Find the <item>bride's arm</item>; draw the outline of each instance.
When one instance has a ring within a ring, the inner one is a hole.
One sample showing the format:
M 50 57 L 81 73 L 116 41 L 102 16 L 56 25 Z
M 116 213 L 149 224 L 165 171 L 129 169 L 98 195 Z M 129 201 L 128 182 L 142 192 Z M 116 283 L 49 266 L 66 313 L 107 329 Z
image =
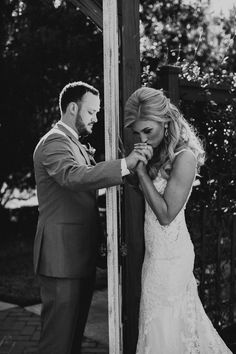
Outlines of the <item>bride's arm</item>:
M 148 175 L 145 166 L 140 163 L 137 168 L 137 172 L 142 190 L 145 197 L 161 225 L 166 225 L 170 224 L 182 208 L 187 200 L 195 176 L 196 166 L 196 160 L 191 151 L 185 151 L 176 156 L 170 176 L 163 197 L 158 193 L 152 181 Z

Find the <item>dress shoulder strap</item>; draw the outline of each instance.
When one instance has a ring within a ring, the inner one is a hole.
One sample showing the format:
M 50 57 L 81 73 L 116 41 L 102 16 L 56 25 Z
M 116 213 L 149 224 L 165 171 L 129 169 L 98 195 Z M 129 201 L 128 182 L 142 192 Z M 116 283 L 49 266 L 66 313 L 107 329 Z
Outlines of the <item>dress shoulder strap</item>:
M 196 160 L 196 157 L 192 150 L 190 149 L 183 149 L 175 153 L 175 157 L 176 156 L 183 152 L 184 151 L 190 151 L 195 158 Z

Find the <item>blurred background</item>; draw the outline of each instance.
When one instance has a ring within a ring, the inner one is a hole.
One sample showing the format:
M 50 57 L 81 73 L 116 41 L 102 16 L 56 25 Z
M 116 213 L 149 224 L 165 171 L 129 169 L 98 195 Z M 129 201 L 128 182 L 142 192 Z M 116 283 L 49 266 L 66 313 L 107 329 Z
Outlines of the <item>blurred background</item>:
M 174 89 L 178 94 L 178 104 L 187 119 L 195 125 L 206 147 L 207 157 L 206 165 L 202 170 L 187 209 L 187 218 L 196 251 L 195 273 L 199 281 L 200 294 L 205 307 L 215 326 L 220 329 L 234 325 L 236 317 L 236 262 L 235 207 L 236 203 L 235 186 L 236 165 L 235 161 L 236 145 L 235 141 L 236 115 L 236 9 L 233 1 L 140 0 L 140 61 L 142 84 L 159 88 L 162 79 L 170 76 L 170 67 L 178 77 Z M 0 99 L 0 256 L 0 300 L 26 306 L 40 302 L 38 285 L 33 273 L 32 250 L 37 220 L 37 199 L 32 160 L 33 151 L 40 137 L 46 133 L 59 118 L 58 96 L 63 86 L 71 81 L 82 80 L 94 85 L 103 94 L 103 51 L 102 32 L 69 1 L 57 0 L 1 0 L 0 5 L 0 75 L 2 89 Z M 104 160 L 104 130 L 103 109 L 100 110 L 99 120 L 89 141 L 96 150 L 96 161 Z M 97 289 L 106 288 L 106 269 L 98 271 Z M 105 226 L 105 214 L 104 191 L 100 191 L 100 213 Z

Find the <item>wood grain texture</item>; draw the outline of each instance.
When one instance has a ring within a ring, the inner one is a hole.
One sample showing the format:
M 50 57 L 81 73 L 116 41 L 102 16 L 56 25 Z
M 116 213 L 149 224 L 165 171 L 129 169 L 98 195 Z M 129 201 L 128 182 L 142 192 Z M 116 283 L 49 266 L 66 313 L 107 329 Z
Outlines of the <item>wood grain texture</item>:
M 118 25 L 117 0 L 103 0 L 103 34 L 104 56 L 104 97 L 105 119 L 105 156 L 106 160 L 116 159 L 118 155 L 119 113 L 119 86 L 118 63 Z M 109 322 L 109 352 L 112 354 L 118 354 L 121 352 L 120 311 L 119 275 L 118 256 L 118 201 L 117 194 L 120 192 L 118 187 L 107 188 L 106 200 L 107 216 L 107 254 L 108 276 L 108 300 Z
M 122 294 L 123 310 L 123 315 L 122 317 L 124 329 L 123 333 L 124 343 L 124 348 L 123 353 L 132 354 L 136 353 L 136 345 L 138 334 L 139 305 L 141 290 L 141 272 L 143 260 L 144 248 L 144 234 L 143 230 L 144 226 L 143 218 L 144 218 L 143 198 L 140 192 L 132 187 L 127 183 L 125 183 L 122 207 L 123 240 L 127 245 L 127 256 L 122 260 L 123 266 L 123 290 Z M 121 36 L 121 74 L 122 82 L 121 86 L 122 118 L 124 114 L 124 105 L 129 96 L 141 85 L 140 64 L 140 49 L 139 26 L 139 0 L 133 0 L 131 1 L 123 0 L 120 2 L 121 10 L 121 14 L 119 27 Z M 134 140 L 132 132 L 129 128 L 122 131 L 126 154 L 133 149 Z
M 72 3 L 77 7 L 88 17 L 102 30 L 103 24 L 102 6 L 101 3 L 99 1 L 95 0 L 68 0 Z

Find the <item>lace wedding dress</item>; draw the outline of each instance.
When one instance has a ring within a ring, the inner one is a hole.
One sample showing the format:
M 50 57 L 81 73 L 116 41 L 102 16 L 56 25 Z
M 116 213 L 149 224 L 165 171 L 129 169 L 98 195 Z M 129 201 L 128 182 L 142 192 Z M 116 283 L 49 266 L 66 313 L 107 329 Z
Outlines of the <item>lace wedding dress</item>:
M 140 306 L 139 331 L 139 335 L 136 354 L 227 354 L 232 353 L 227 347 L 214 328 L 206 314 L 199 298 L 196 281 L 193 274 L 194 258 L 194 249 L 186 226 L 185 217 L 185 205 L 173 221 L 167 226 L 161 226 L 155 215 L 146 201 L 145 224 L 145 257 L 142 270 L 142 290 Z M 162 178 L 159 174 L 153 182 L 158 192 L 163 195 L 168 180 Z

